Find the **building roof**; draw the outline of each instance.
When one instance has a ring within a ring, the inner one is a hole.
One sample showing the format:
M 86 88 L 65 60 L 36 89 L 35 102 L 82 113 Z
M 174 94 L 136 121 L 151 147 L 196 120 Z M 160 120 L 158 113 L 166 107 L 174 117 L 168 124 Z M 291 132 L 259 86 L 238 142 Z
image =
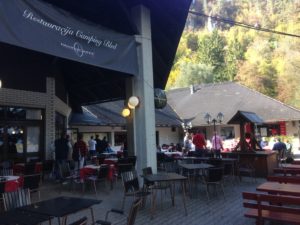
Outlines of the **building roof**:
M 182 88 L 171 90 L 167 92 L 168 102 L 181 119 L 185 119 L 192 120 L 192 125 L 195 126 L 207 125 L 204 117 L 206 113 L 210 113 L 214 119 L 220 111 L 224 114 L 224 119 L 223 123 L 225 124 L 239 111 L 253 112 L 265 122 L 287 121 L 300 120 L 300 110 L 269 97 L 235 82 L 226 82 L 224 83 L 208 84 L 194 85 L 194 94 L 191 94 L 191 88 Z
M 106 126 L 125 126 L 126 122 L 125 118 L 122 117 L 121 112 L 124 107 L 124 101 L 120 100 L 118 101 L 108 102 L 91 105 L 83 107 L 83 113 L 72 113 L 69 123 L 71 125 L 85 125 Z M 179 118 L 168 104 L 165 108 L 161 109 L 156 109 L 155 114 L 156 126 L 167 126 L 165 127 L 177 126 L 177 127 L 181 126 L 181 122 Z

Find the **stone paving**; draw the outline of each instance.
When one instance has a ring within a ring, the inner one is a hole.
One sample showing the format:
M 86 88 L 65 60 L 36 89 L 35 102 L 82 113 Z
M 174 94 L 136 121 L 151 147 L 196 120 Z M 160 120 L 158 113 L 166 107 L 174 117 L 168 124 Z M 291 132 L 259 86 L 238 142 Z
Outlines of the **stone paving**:
M 154 224 L 171 225 L 203 225 L 246 225 L 255 224 L 255 220 L 242 216 L 245 210 L 242 205 L 242 191 L 255 191 L 256 186 L 265 181 L 265 179 L 257 179 L 255 183 L 251 178 L 244 178 L 243 182 L 225 182 L 225 200 L 220 190 L 211 189 L 210 198 L 208 202 L 204 185 L 199 183 L 193 190 L 191 196 L 187 196 L 186 200 L 188 215 L 185 216 L 181 192 L 178 185 L 176 192 L 175 207 L 172 206 L 169 192 L 163 192 L 163 202 L 161 206 L 160 196 L 157 197 L 156 211 L 153 219 L 150 218 L 150 201 L 147 201 L 145 207 L 139 211 L 136 220 L 136 225 Z M 111 208 L 120 208 L 123 192 L 121 181 L 119 180 L 111 192 L 109 185 L 103 186 L 103 183 L 99 183 L 97 197 L 91 186 L 88 184 L 86 190 L 83 194 L 79 186 L 72 191 L 67 187 L 61 189 L 59 185 L 49 181 L 44 182 L 41 193 L 41 198 L 46 199 L 58 196 L 72 196 L 97 199 L 103 200 L 102 204 L 93 206 L 96 219 L 104 219 L 106 211 Z M 91 224 L 90 212 L 86 210 L 79 213 L 74 214 L 68 217 L 68 224 L 85 215 L 89 218 L 89 224 Z M 131 199 L 129 196 L 126 200 L 125 211 L 129 209 Z M 111 221 L 116 221 L 120 219 L 119 217 L 112 217 Z M 53 219 L 52 224 L 57 225 L 57 219 Z M 32 196 L 34 200 L 37 196 Z M 44 222 L 43 225 L 48 223 Z

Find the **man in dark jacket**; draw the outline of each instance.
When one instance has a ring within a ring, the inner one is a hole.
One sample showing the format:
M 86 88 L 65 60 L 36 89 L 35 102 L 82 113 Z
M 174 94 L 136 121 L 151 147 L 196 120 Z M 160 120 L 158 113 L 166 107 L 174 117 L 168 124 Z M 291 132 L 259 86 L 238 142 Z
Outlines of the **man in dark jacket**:
M 56 140 L 55 141 L 54 145 L 55 149 L 56 169 L 56 178 L 58 179 L 62 178 L 60 173 L 59 170 L 59 166 L 62 164 L 67 162 L 67 161 L 69 150 L 68 140 L 66 139 L 66 135 L 64 134 L 62 134 L 60 138 Z

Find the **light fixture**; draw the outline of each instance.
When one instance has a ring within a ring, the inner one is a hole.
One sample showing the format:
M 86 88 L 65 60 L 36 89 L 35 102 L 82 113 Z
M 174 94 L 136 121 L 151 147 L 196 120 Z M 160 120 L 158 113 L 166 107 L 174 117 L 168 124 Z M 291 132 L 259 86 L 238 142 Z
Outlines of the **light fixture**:
M 208 113 L 206 113 L 204 117 L 207 123 L 210 124 L 212 119 L 211 115 Z
M 128 100 L 128 104 L 127 104 L 130 109 L 132 109 L 136 108 L 139 104 L 139 98 L 135 96 L 131 96 Z
M 223 120 L 224 118 L 224 117 L 223 113 L 219 112 L 217 116 L 217 119 L 220 124 Z
M 181 124 L 184 131 L 187 132 L 188 130 L 192 128 L 192 123 L 190 122 L 184 122 Z
M 2 80 L 0 78 L 0 88 L 2 88 Z
M 125 107 L 122 111 L 122 115 L 123 117 L 127 117 L 130 116 L 130 109 L 129 109 Z

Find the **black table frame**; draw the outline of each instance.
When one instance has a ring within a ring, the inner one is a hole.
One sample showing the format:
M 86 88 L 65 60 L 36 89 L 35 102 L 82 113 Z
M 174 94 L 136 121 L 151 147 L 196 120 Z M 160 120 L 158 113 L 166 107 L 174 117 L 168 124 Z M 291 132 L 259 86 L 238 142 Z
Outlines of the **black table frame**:
M 181 181 L 182 193 L 182 198 L 185 211 L 185 215 L 187 216 L 186 200 L 185 187 L 185 182 L 187 179 L 187 177 L 180 175 L 176 173 L 162 173 L 160 174 L 155 174 L 143 176 L 145 180 L 149 181 L 150 182 L 170 182 L 171 184 L 171 194 L 172 206 L 176 205 L 175 204 L 175 182 L 177 181 Z M 156 192 L 152 197 L 151 217 L 152 219 L 155 212 L 155 206 Z
M 92 206 L 95 204 L 99 204 L 103 201 L 99 200 L 90 199 L 71 197 L 62 196 L 60 197 L 54 198 L 35 203 L 30 205 L 19 208 L 18 209 L 38 214 L 45 215 L 46 215 L 50 217 L 57 217 L 58 219 L 58 224 L 60 225 L 64 225 L 67 223 L 67 219 L 68 215 L 84 210 L 90 209 L 92 221 L 94 225 L 95 221 L 94 214 Z M 61 219 L 59 218 L 62 218 L 62 222 L 61 224 Z

